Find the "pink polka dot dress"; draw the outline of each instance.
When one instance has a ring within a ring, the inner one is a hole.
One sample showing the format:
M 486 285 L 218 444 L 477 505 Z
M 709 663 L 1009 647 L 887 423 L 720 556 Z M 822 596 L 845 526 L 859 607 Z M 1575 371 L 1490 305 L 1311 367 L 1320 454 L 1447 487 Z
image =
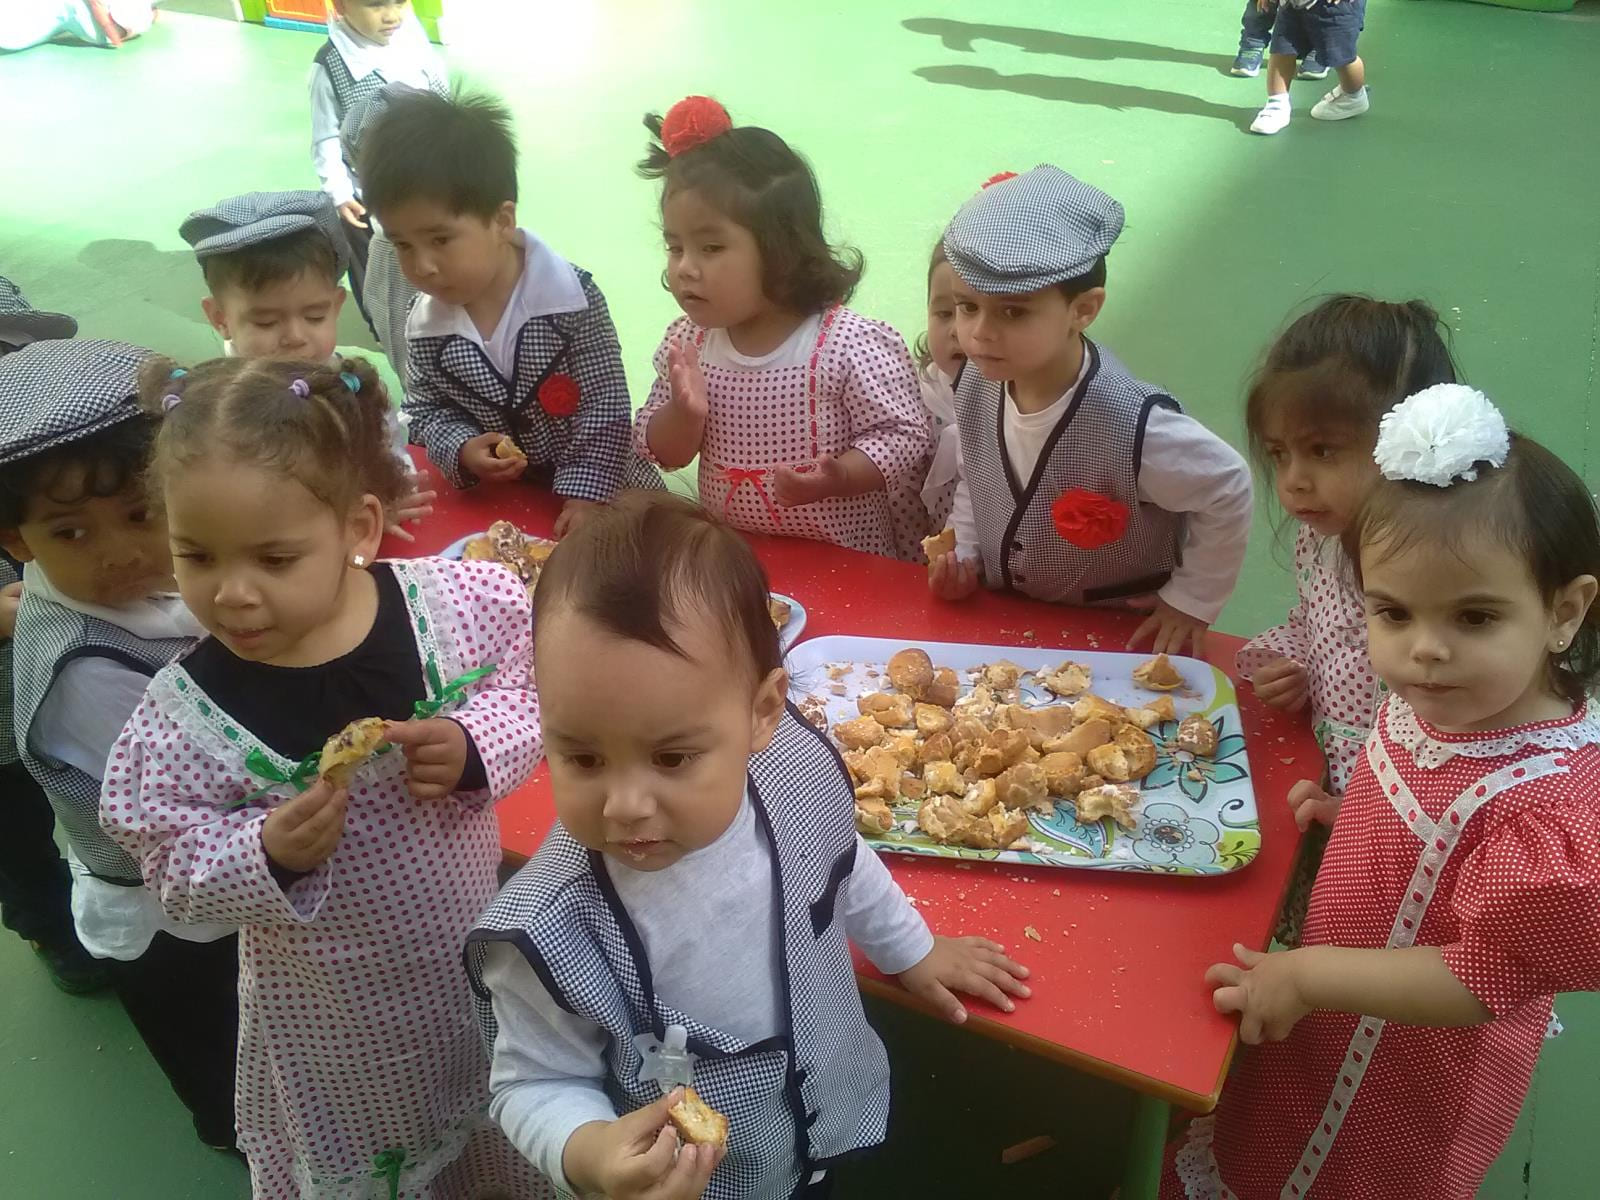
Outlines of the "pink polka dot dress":
M 1312 894 L 1304 943 L 1364 948 L 1438 946 L 1449 969 L 1494 1015 L 1486 1025 L 1455 1029 L 1406 1026 L 1356 1014 L 1317 1012 L 1302 1019 L 1285 1041 L 1244 1048 L 1215 1115 L 1196 1122 L 1169 1164 L 1160 1193 L 1164 1200 L 1234 1197 L 1243 1200 L 1313 1197 L 1371 1200 L 1470 1200 L 1509 1136 L 1531 1079 L 1555 991 L 1600 989 L 1600 723 L 1585 710 L 1563 720 L 1462 737 L 1432 729 L 1399 697 L 1390 697 L 1351 780 Z
M 494 665 L 447 714 L 466 729 L 481 759 L 489 786 L 430 802 L 410 797 L 400 751 L 384 753 L 361 768 L 351 787 L 344 833 L 331 859 L 284 885 L 271 872 L 260 836 L 267 814 L 295 791 L 289 783 L 248 801 L 274 775 L 290 777 L 297 766 L 266 746 L 209 698 L 179 662 L 160 671 L 111 754 L 102 797 L 101 824 L 136 858 L 167 912 L 181 921 L 234 923 L 240 930 L 240 1030 L 237 1092 L 238 1144 L 248 1157 L 256 1200 L 344 1200 L 391 1195 L 385 1164 L 398 1164 L 398 1195 L 409 1200 L 481 1200 L 554 1194 L 487 1118 L 488 1067 L 462 963 L 464 937 L 495 892 L 501 852 L 493 804 L 527 778 L 541 751 L 537 704 L 529 685 L 531 609 L 521 582 L 498 565 L 420 560 L 389 563 L 399 583 L 431 699 L 473 669 Z
M 889 326 L 838 306 L 824 312 L 815 342 L 804 363 L 749 370 L 703 364 L 709 408 L 699 460 L 700 501 L 737 528 L 751 532 L 808 538 L 880 555 L 923 562 L 920 540 L 929 533 L 929 519 L 920 495 L 933 449 L 933 439 L 913 363 L 901 336 Z M 774 495 L 776 470 L 853 449 L 861 450 L 884 474 L 885 490 L 786 508 L 777 505 Z M 683 317 L 670 325 L 655 356 L 657 377 L 635 423 L 635 443 L 641 455 L 653 462 L 645 435 L 650 419 L 669 400 L 668 349 L 679 340 L 701 343 L 707 331 Z
M 1336 539 L 1323 538 L 1306 525 L 1299 526 L 1294 555 L 1298 600 L 1284 624 L 1267 630 L 1246 644 L 1236 656 L 1237 671 L 1247 680 L 1268 663 L 1284 657 L 1300 664 L 1307 671 L 1312 728 L 1326 759 L 1329 793 L 1342 796 L 1370 731 L 1383 688 L 1368 659 L 1366 618 L 1362 596 L 1355 584 L 1351 567 Z

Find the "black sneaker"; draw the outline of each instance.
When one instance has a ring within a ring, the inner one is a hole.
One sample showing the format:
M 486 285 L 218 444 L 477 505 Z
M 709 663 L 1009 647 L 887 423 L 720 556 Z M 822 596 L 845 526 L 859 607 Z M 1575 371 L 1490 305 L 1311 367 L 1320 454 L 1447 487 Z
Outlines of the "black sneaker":
M 74 995 L 88 995 L 102 990 L 110 984 L 109 970 L 106 964 L 92 956 L 74 940 L 63 944 L 49 944 L 36 941 L 30 943 L 34 951 L 45 964 L 56 987 L 63 992 Z

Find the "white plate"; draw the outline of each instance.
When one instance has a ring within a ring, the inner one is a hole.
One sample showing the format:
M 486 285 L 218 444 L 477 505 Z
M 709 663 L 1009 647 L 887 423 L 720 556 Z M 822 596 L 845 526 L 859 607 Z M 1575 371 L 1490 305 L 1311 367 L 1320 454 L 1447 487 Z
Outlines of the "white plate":
M 1173 656 L 1172 661 L 1187 681 L 1184 689 L 1171 693 L 1180 717 L 1203 712 L 1219 729 L 1219 749 L 1212 759 L 1197 759 L 1176 747 L 1176 723 L 1162 723 L 1149 731 L 1157 744 L 1158 766 L 1143 784 L 1137 829 L 1124 832 L 1109 819 L 1080 825 L 1070 801 L 1059 801 L 1054 816 L 1030 813 L 1029 850 L 986 851 L 939 844 L 915 828 L 916 803 L 896 806 L 897 827 L 882 836 L 866 839 L 876 849 L 887 852 L 1053 866 L 1211 876 L 1238 869 L 1252 860 L 1261 845 L 1258 816 L 1234 686 L 1225 673 L 1201 660 Z M 858 716 L 856 697 L 889 688 L 885 665 L 894 653 L 909 646 L 921 646 L 938 666 L 950 667 L 962 675 L 963 691 L 971 690 L 965 669 L 1006 659 L 1023 668 L 1053 667 L 1069 659 L 1093 670 L 1092 693 L 1133 708 L 1160 695 L 1133 684 L 1131 671 L 1150 655 L 1030 646 L 1000 646 L 826 635 L 803 642 L 788 657 L 793 700 L 813 694 L 825 703 L 829 725 Z M 1023 703 L 1034 705 L 1060 702 L 1028 680 L 1022 685 Z M 848 666 L 837 681 L 829 677 L 829 666 Z M 830 684 L 842 683 L 845 696 L 833 695 Z
M 807 622 L 807 612 L 803 604 L 793 597 L 782 593 L 772 592 L 772 597 L 788 604 L 791 609 L 789 618 L 779 631 L 781 652 L 787 655 L 804 630 Z M 462 558 L 467 543 L 477 537 L 484 536 L 484 533 L 473 533 L 459 539 L 437 553 L 437 557 L 458 560 Z M 532 535 L 525 535 L 536 541 L 549 541 Z

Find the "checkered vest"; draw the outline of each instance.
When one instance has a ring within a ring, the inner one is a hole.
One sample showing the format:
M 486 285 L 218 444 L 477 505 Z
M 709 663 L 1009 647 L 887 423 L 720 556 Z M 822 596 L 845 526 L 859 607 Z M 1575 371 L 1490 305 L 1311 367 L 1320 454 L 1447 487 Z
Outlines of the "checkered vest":
M 13 684 L 13 648 L 11 638 L 0 643 L 0 767 L 20 761 L 15 735 Z M 19 582 L 20 574 L 16 565 L 9 555 L 0 552 L 0 587 Z
M 314 55 L 314 62 L 328 75 L 333 91 L 338 121 L 341 125 L 353 105 L 359 101 L 376 94 L 388 83 L 380 70 L 373 71 L 358 80 L 353 76 L 333 41 L 328 38 Z M 448 89 L 443 82 L 429 76 L 429 90 L 443 97 L 448 97 Z M 357 178 L 354 165 L 346 153 L 344 159 L 353 179 Z
M 601 1027 L 608 1037 L 606 1091 L 619 1113 L 631 1112 L 660 1098 L 658 1084 L 637 1081 L 640 1057 L 632 1038 L 649 1029 L 662 1037 L 668 1024 L 681 1024 L 688 1030 L 696 1091 L 730 1121 L 730 1149 L 704 1195 L 712 1200 L 774 1200 L 801 1194 L 815 1168 L 884 1140 L 889 1104 L 889 1072 L 886 1051 L 865 1018 L 844 930 L 834 908 L 839 890 L 853 867 L 856 845 L 851 786 L 837 751 L 790 706 L 769 748 L 751 759 L 749 781 L 757 824 L 774 855 L 774 876 L 781 898 L 780 1035 L 748 1046 L 667 1007 L 654 994 L 650 965 L 598 852 L 586 850 L 558 824 L 534 857 L 502 891 L 468 939 L 466 961 L 486 1039 L 492 1047 L 497 1028 L 481 975 L 486 943 L 504 940 L 516 945 L 558 1004 Z
M 1050 602 L 1091 605 L 1150 593 L 1163 586 L 1179 559 L 1183 517 L 1138 500 L 1138 479 L 1147 418 L 1154 406 L 1182 411 L 1175 399 L 1132 377 L 1116 356 L 1085 339 L 1090 361 L 1085 377 L 1043 448 L 1031 479 L 1015 480 L 1003 441 L 1004 383 L 986 380 L 977 370 L 963 370 L 954 394 L 965 476 L 973 506 L 986 584 Z M 1124 503 L 1130 516 L 1121 539 L 1097 549 L 1080 549 L 1059 536 L 1051 520 L 1051 504 L 1067 488 L 1085 488 Z
M 150 677 L 194 643 L 192 638 L 143 640 L 116 625 L 25 593 L 19 612 L 15 643 L 15 729 L 21 757 L 48 797 L 75 853 L 93 874 L 116 884 L 141 885 L 141 872 L 136 862 L 101 830 L 98 815 L 102 781 L 44 753 L 30 738 L 32 721 L 66 664 L 78 658 L 104 657 Z

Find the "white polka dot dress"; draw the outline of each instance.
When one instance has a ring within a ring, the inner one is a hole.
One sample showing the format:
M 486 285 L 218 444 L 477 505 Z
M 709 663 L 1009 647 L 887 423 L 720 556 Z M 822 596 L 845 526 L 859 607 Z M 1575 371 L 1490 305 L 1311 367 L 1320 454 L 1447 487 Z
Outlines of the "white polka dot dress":
M 704 364 L 709 409 L 699 460 L 700 501 L 740 530 L 808 538 L 881 555 L 923 562 L 920 541 L 930 530 L 920 494 L 934 445 L 913 362 L 900 335 L 889 326 L 836 306 L 823 313 L 816 344 L 805 364 L 742 370 Z M 778 507 L 773 494 L 777 469 L 840 454 L 852 448 L 862 451 L 882 471 L 886 489 L 789 508 Z M 645 433 L 650 420 L 670 396 L 667 362 L 669 347 L 682 339 L 700 342 L 706 332 L 683 317 L 669 326 L 655 357 L 657 378 L 635 424 L 635 444 L 641 456 L 651 459 Z
M 1266 664 L 1284 657 L 1300 664 L 1307 671 L 1313 729 L 1326 759 L 1330 793 L 1342 795 L 1370 731 L 1382 689 L 1368 657 L 1366 620 L 1362 595 L 1356 586 L 1351 568 L 1336 539 L 1319 537 L 1308 525 L 1299 526 L 1294 555 L 1298 602 L 1285 624 L 1269 629 L 1247 643 L 1236 656 L 1237 671 L 1247 681 Z
M 1355 1014 L 1316 1012 L 1302 1019 L 1284 1042 L 1244 1048 L 1214 1117 L 1197 1121 L 1163 1176 L 1162 1198 L 1360 1197 L 1364 1200 L 1470 1200 L 1513 1129 L 1540 1049 L 1555 991 L 1600 989 L 1600 739 L 1600 724 L 1583 712 L 1565 720 L 1465 737 L 1444 734 L 1422 723 L 1402 700 L 1390 697 L 1352 778 L 1315 885 L 1305 928 L 1305 944 L 1363 948 L 1440 947 L 1445 964 L 1495 1016 L 1485 1025 L 1454 1029 L 1405 1026 Z
M 352 784 L 344 832 L 332 859 L 284 887 L 272 876 L 260 837 L 267 813 L 293 791 L 289 784 L 240 805 L 275 772 L 285 777 L 294 769 L 209 700 L 179 662 L 161 671 L 111 754 L 102 800 L 101 823 L 137 859 L 168 913 L 180 920 L 226 922 L 240 927 L 240 1032 L 237 1095 L 239 1145 L 249 1158 L 256 1200 L 344 1200 L 391 1195 L 374 1161 L 400 1159 L 398 1195 L 409 1200 L 480 1200 L 551 1195 L 547 1186 L 486 1118 L 488 1067 L 461 959 L 465 936 L 494 893 L 501 854 L 493 803 L 524 781 L 541 753 L 537 702 L 527 683 L 531 652 L 531 609 L 522 584 L 498 565 L 420 560 L 390 564 L 402 587 L 429 695 L 476 668 L 494 663 L 496 671 L 466 689 L 464 704 L 448 713 L 468 731 L 484 765 L 489 787 L 434 802 L 416 801 L 405 788 L 403 755 L 393 750 L 363 767 Z

